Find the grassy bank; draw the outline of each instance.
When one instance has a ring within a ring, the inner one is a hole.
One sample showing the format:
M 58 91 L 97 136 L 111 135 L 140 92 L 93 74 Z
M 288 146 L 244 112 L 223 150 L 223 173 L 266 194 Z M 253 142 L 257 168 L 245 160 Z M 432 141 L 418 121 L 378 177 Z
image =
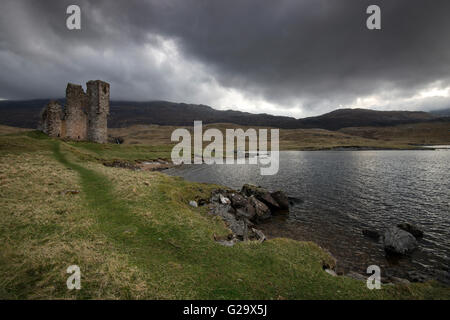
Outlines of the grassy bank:
M 391 149 L 416 149 L 423 145 L 435 145 L 450 144 L 450 122 L 437 122 L 433 123 L 422 123 L 385 127 L 377 127 L 347 128 L 336 131 L 321 129 L 280 129 L 279 136 L 280 150 L 321 150 L 339 148 Z M 165 146 L 173 144 L 170 139 L 171 134 L 177 127 L 152 125 L 135 125 L 125 128 L 113 128 L 108 131 L 113 135 L 124 137 L 126 145 L 158 145 Z M 226 129 L 241 128 L 246 131 L 249 127 L 232 124 L 215 123 L 202 126 L 204 130 L 211 128 L 219 129 L 224 134 Z M 193 132 L 193 127 L 186 127 L 189 131 Z M 257 129 L 264 127 L 251 127 Z
M 206 197 L 215 186 L 188 182 L 156 172 L 133 171 L 102 166 L 101 162 L 118 158 L 129 160 L 161 158 L 168 150 L 129 145 L 105 146 L 87 143 L 68 143 L 52 139 L 35 132 L 0 135 L 1 166 L 0 173 L 0 191 L 2 202 L 0 208 L 0 299 L 74 298 L 79 299 L 105 298 L 110 299 L 363 299 L 410 299 L 449 298 L 449 290 L 434 283 L 387 286 L 380 290 L 368 290 L 363 282 L 343 277 L 332 277 L 322 270 L 323 261 L 331 262 L 330 257 L 315 244 L 284 239 L 274 239 L 260 244 L 255 242 L 241 243 L 233 247 L 225 247 L 213 242 L 213 235 L 225 235 L 229 232 L 221 220 L 208 215 L 206 208 L 191 208 L 187 202 L 198 197 Z M 67 267 L 74 264 L 81 266 L 81 290 L 69 291 L 66 287 Z

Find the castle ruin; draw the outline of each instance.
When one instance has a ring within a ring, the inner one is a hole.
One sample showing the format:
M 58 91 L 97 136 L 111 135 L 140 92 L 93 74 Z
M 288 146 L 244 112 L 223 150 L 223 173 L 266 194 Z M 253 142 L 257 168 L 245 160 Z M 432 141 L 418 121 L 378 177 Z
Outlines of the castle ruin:
M 43 110 L 41 114 L 40 129 L 45 133 L 52 137 L 57 137 L 80 141 L 90 141 L 100 143 L 107 143 L 107 118 L 109 114 L 109 105 L 110 85 L 100 80 L 92 80 L 87 82 L 87 92 L 85 93 L 81 85 L 68 83 L 66 90 L 66 104 L 63 109 L 57 101 L 50 101 Z

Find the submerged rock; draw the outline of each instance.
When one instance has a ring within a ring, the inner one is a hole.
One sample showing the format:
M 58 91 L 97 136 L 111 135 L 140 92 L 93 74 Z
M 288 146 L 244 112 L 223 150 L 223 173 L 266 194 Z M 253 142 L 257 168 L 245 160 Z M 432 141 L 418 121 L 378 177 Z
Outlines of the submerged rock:
M 408 223 L 400 223 L 402 224 L 398 224 L 397 227 L 411 234 L 416 238 L 420 238 L 423 237 L 423 231 L 416 226 Z
M 260 201 L 265 203 L 267 205 L 276 208 L 280 208 L 279 204 L 274 199 L 269 191 L 261 187 L 256 186 L 248 184 L 246 184 L 241 188 L 241 193 L 247 196 L 248 197 L 253 196 Z
M 288 197 L 289 205 L 291 206 L 295 206 L 303 203 L 303 200 L 298 198 L 292 197 Z
M 406 254 L 411 252 L 417 248 L 417 242 L 414 236 L 408 232 L 405 231 L 397 227 L 390 227 L 384 232 L 383 238 L 384 248 L 386 252 L 396 254 Z
M 277 202 L 280 208 L 280 209 L 287 210 L 289 209 L 289 200 L 287 196 L 281 191 L 277 191 L 272 193 L 271 194 L 272 198 Z
M 371 229 L 363 229 L 362 232 L 363 235 L 372 239 L 378 241 L 381 236 L 379 232 L 375 230 Z

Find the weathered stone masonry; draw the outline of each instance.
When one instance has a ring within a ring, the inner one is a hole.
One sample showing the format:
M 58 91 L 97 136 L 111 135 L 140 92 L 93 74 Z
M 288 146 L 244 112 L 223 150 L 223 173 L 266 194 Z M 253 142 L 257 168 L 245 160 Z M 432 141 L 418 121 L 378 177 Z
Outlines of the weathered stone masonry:
M 68 83 L 66 90 L 66 105 L 64 109 L 55 101 L 50 101 L 41 113 L 41 118 L 40 129 L 49 136 L 65 138 L 73 140 L 86 140 L 94 142 L 103 143 L 107 143 L 107 118 L 109 114 L 109 103 L 110 87 L 108 83 L 98 80 L 92 80 L 87 83 L 87 93 L 85 93 L 81 85 Z

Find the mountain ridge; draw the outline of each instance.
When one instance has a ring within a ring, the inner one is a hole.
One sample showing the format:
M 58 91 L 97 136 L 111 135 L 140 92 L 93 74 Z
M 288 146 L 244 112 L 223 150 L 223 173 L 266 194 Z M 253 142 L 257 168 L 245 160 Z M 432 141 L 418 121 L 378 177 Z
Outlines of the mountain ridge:
M 437 121 L 450 121 L 450 117 L 430 113 L 422 111 L 380 111 L 368 109 L 337 109 L 323 115 L 298 119 L 286 116 L 277 116 L 264 113 L 256 114 L 247 112 L 231 110 L 218 110 L 206 105 L 169 102 L 170 101 L 150 101 L 144 102 L 120 100 L 111 100 L 110 108 L 109 127 L 116 128 L 139 124 L 149 124 L 183 126 L 192 125 L 194 120 L 200 120 L 206 123 L 232 123 L 240 125 L 277 127 L 286 129 L 309 128 L 320 128 L 330 130 L 337 130 L 347 127 L 382 126 L 388 126 L 411 123 Z M 0 101 L 0 124 L 19 127 L 36 128 L 41 110 L 50 99 L 35 99 L 31 100 L 6 100 Z M 56 99 L 64 106 L 66 99 Z

